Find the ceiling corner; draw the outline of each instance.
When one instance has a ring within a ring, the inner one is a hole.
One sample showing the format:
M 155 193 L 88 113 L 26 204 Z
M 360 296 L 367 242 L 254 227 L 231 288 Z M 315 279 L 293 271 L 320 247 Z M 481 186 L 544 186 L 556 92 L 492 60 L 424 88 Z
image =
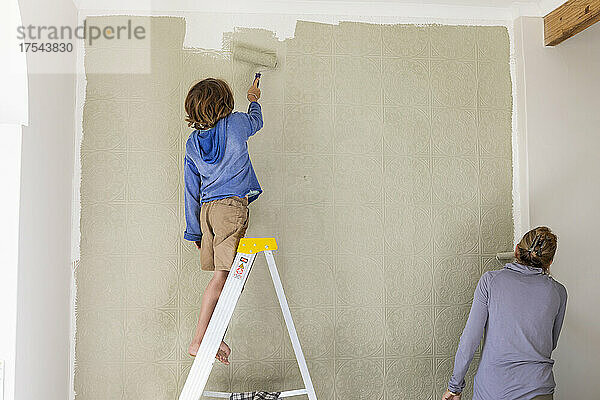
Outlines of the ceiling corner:
M 539 0 L 540 7 L 541 11 L 541 16 L 545 16 L 558 7 L 566 2 L 566 0 Z
M 540 4 L 540 1 L 531 1 L 527 2 L 521 1 L 513 1 L 510 6 L 510 9 L 512 13 L 513 19 L 520 17 L 527 16 L 533 16 L 538 17 L 543 15 Z

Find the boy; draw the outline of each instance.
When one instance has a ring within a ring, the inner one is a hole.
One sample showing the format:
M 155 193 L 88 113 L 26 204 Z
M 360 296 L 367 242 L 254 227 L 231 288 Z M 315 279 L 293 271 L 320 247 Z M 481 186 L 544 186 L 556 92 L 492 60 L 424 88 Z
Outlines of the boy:
M 184 239 L 194 241 L 199 250 L 202 270 L 213 271 L 213 276 L 203 293 L 199 319 L 196 331 L 188 350 L 190 355 L 195 356 L 198 350 L 236 254 L 239 241 L 245 234 L 248 224 L 248 204 L 257 198 L 262 191 L 254 171 L 248 154 L 247 139 L 263 127 L 261 108 L 257 101 L 261 97 L 257 79 L 248 91 L 247 97 L 250 102 L 248 113 L 233 112 L 234 102 L 232 91 L 224 80 L 209 78 L 196 83 L 190 90 L 185 100 L 186 122 L 195 129 L 187 140 L 184 171 L 185 187 L 185 208 L 186 228 Z M 231 349 L 223 340 L 216 355 L 218 360 L 228 365 Z

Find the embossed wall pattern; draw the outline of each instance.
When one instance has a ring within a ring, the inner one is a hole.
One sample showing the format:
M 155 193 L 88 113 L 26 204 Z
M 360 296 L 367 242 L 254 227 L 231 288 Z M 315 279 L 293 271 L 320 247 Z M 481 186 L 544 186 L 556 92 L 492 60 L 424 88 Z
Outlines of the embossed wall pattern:
M 276 258 L 319 399 L 413 399 L 438 399 L 450 375 L 453 357 L 477 280 L 485 270 L 497 268 L 493 254 L 512 248 L 511 88 L 508 33 L 504 27 L 426 26 L 342 23 L 338 25 L 298 22 L 294 39 L 280 41 L 264 30 L 240 30 L 225 37 L 226 50 L 233 40 L 278 51 L 279 70 L 265 73 L 261 86 L 265 127 L 249 141 L 250 155 L 265 193 L 251 206 L 248 236 L 276 236 L 281 246 Z M 210 76 L 225 78 L 234 88 L 237 110 L 246 110 L 245 92 L 252 79 L 252 67 L 232 61 L 228 53 L 183 49 L 184 21 L 179 18 L 152 18 L 152 49 L 116 48 L 103 43 L 86 52 L 86 64 L 123 62 L 143 53 L 151 60 L 151 74 L 88 74 L 82 149 L 81 214 L 81 261 L 77 273 L 76 399 L 175 400 L 193 360 L 185 352 L 194 329 L 202 292 L 211 275 L 201 271 L 196 246 L 183 240 L 182 175 L 184 145 L 190 131 L 184 122 L 183 98 L 192 82 Z M 292 389 L 302 384 L 265 262 L 259 257 L 226 336 L 233 350 L 231 366 L 215 365 L 208 388 L 223 390 Z

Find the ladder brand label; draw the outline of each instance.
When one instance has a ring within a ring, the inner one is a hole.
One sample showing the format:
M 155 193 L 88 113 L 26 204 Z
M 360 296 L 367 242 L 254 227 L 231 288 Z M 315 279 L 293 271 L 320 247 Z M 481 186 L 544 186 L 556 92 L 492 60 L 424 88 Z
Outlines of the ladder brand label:
M 245 262 L 246 264 L 248 260 L 242 257 L 240 260 L 243 261 L 238 265 L 240 266 L 236 267 L 234 278 L 241 279 L 243 275 L 245 267 Z

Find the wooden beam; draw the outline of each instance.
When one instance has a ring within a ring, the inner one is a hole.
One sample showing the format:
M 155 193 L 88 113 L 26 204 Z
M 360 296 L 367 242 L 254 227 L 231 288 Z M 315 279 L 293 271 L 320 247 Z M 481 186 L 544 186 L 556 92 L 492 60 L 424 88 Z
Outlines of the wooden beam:
M 600 20 L 600 0 L 570 0 L 565 3 L 544 17 L 544 33 L 546 46 L 554 46 L 577 34 Z

